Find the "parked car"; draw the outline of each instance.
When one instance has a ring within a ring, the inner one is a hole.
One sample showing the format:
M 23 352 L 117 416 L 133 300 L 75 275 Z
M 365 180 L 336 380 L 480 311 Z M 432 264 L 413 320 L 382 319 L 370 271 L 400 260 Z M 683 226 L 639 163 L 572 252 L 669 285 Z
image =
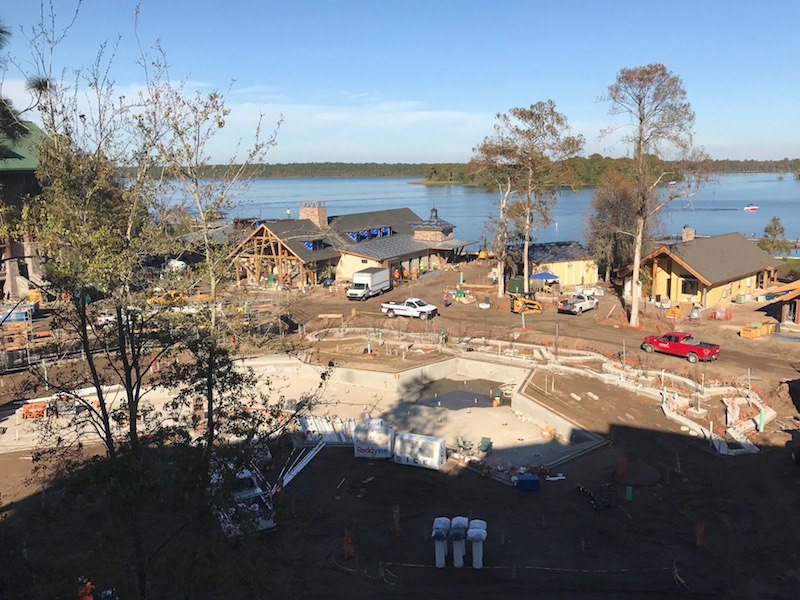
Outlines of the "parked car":
M 566 313 L 579 315 L 586 311 L 594 309 L 598 306 L 599 301 L 594 296 L 586 294 L 573 294 L 566 300 L 559 303 L 557 308 L 559 313 Z
M 719 345 L 705 342 L 693 338 L 690 333 L 677 331 L 667 333 L 661 336 L 649 336 L 644 338 L 641 347 L 646 353 L 659 352 L 686 358 L 691 364 L 700 361 L 712 361 L 718 358 L 720 351 Z
M 406 316 L 426 320 L 435 317 L 438 313 L 438 308 L 418 298 L 409 298 L 402 302 L 393 301 L 384 303 L 381 306 L 382 312 L 391 318 L 398 316 Z

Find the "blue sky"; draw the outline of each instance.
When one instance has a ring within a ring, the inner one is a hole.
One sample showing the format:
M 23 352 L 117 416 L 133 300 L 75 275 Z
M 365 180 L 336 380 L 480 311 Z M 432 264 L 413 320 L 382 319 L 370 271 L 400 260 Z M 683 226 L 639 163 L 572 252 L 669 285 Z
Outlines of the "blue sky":
M 627 147 L 599 136 L 600 130 L 620 121 L 608 116 L 608 104 L 599 100 L 621 69 L 660 61 L 682 78 L 696 115 L 695 142 L 717 159 L 776 159 L 800 157 L 800 46 L 795 28 L 800 21 L 800 2 L 789 0 L 740 1 L 679 0 L 668 3 L 620 0 L 563 2 L 450 0 L 393 2 L 342 0 L 335 2 L 299 0 L 140 0 L 139 37 L 146 46 L 159 38 L 167 52 L 173 78 L 190 80 L 192 89 L 229 91 L 229 123 L 211 148 L 214 162 L 224 162 L 233 155 L 237 140 L 251 141 L 254 120 L 260 111 L 269 127 L 283 114 L 284 122 L 267 162 L 467 162 L 477 144 L 492 133 L 496 113 L 550 99 L 586 139 L 585 154 L 626 155 Z M 101 43 L 122 37 L 112 71 L 119 89 L 135 89 L 143 80 L 134 37 L 134 0 L 83 0 L 76 24 L 56 50 L 56 66 L 71 69 L 92 64 Z M 39 21 L 39 1 L 19 0 L 0 7 L 0 20 L 14 32 L 7 50 L 14 60 L 6 69 L 2 92 L 24 106 L 20 71 L 31 55 L 20 29 Z M 58 22 L 65 24 L 77 4 L 75 0 L 54 0 Z

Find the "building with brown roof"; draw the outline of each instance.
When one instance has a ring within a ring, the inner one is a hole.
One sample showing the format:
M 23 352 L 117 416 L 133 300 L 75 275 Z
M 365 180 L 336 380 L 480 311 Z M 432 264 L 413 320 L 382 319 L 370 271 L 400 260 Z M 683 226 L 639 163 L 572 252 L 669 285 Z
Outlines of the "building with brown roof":
M 688 303 L 698 307 L 709 307 L 724 301 L 741 301 L 751 296 L 757 290 L 765 290 L 776 282 L 776 270 L 783 263 L 758 247 L 755 242 L 738 233 L 696 238 L 693 230 L 685 227 L 683 241 L 661 246 L 644 257 L 641 262 L 641 268 L 649 281 L 641 288 L 642 295 L 661 305 Z M 624 293 L 630 296 L 632 288 L 632 265 L 619 271 L 624 280 Z
M 298 219 L 278 219 L 257 222 L 254 230 L 231 254 L 239 279 L 260 285 L 278 282 L 289 285 L 314 285 L 328 279 L 351 280 L 354 272 L 371 267 L 385 267 L 408 273 L 447 263 L 460 254 L 465 246 L 475 242 L 454 239 L 453 234 L 454 226 L 440 218 L 434 207 L 429 219 L 423 220 L 408 208 L 389 209 L 328 217 L 325 202 L 302 202 Z

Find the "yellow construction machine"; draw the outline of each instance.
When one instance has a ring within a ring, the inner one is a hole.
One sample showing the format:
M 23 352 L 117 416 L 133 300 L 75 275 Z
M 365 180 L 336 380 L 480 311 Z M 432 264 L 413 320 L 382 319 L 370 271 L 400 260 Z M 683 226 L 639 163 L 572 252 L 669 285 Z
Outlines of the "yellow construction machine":
M 538 314 L 542 313 L 542 304 L 536 300 L 533 293 L 529 292 L 530 293 L 518 293 L 510 294 L 510 307 L 512 313 L 533 314 Z

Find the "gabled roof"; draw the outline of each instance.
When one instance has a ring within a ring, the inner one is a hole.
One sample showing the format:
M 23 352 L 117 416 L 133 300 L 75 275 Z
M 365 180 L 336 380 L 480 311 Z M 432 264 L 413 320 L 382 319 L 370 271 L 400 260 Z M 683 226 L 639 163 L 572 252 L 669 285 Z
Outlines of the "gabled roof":
M 649 262 L 660 255 L 666 255 L 680 264 L 705 285 L 712 286 L 742 278 L 766 270 L 774 270 L 783 263 L 758 247 L 755 243 L 740 233 L 730 233 L 723 235 L 699 238 L 689 241 L 662 246 L 642 259 L 643 264 Z M 630 266 L 623 271 L 629 275 Z
M 329 227 L 339 233 L 354 232 L 385 227 L 391 227 L 396 234 L 409 234 L 413 232 L 412 223 L 420 221 L 420 217 L 408 208 L 399 208 L 350 214 L 333 217 L 329 221 Z
M 15 141 L 0 137 L 0 172 L 14 172 L 27 171 L 31 172 L 35 171 L 38 166 L 38 160 L 37 147 L 44 134 L 36 125 L 30 122 L 23 122 L 30 132 L 29 134 Z
M 451 239 L 440 241 L 424 241 L 415 239 L 413 235 L 413 224 L 420 221 L 419 217 L 408 208 L 398 208 L 339 216 L 329 219 L 327 229 L 320 229 L 309 219 L 281 219 L 262 221 L 231 254 L 237 254 L 248 246 L 252 237 L 259 235 L 259 229 L 263 228 L 270 232 L 283 243 L 288 250 L 304 263 L 337 258 L 343 253 L 382 261 L 412 256 L 428 250 L 454 250 L 476 242 Z M 348 233 L 388 228 L 394 234 L 354 243 Z M 304 243 L 315 241 L 323 242 L 328 247 L 317 251 L 310 250 Z
M 336 248 L 338 241 L 318 228 L 312 221 L 305 219 L 283 219 L 264 222 L 259 226 L 267 229 L 280 239 L 289 250 L 305 263 L 322 260 L 326 260 L 340 257 Z M 308 248 L 304 242 L 320 241 L 329 246 L 321 250 L 315 251 Z
M 546 263 L 583 260 L 591 258 L 586 247 L 576 241 L 565 241 L 563 242 L 557 242 L 532 244 L 529 251 L 531 260 L 537 263 Z

